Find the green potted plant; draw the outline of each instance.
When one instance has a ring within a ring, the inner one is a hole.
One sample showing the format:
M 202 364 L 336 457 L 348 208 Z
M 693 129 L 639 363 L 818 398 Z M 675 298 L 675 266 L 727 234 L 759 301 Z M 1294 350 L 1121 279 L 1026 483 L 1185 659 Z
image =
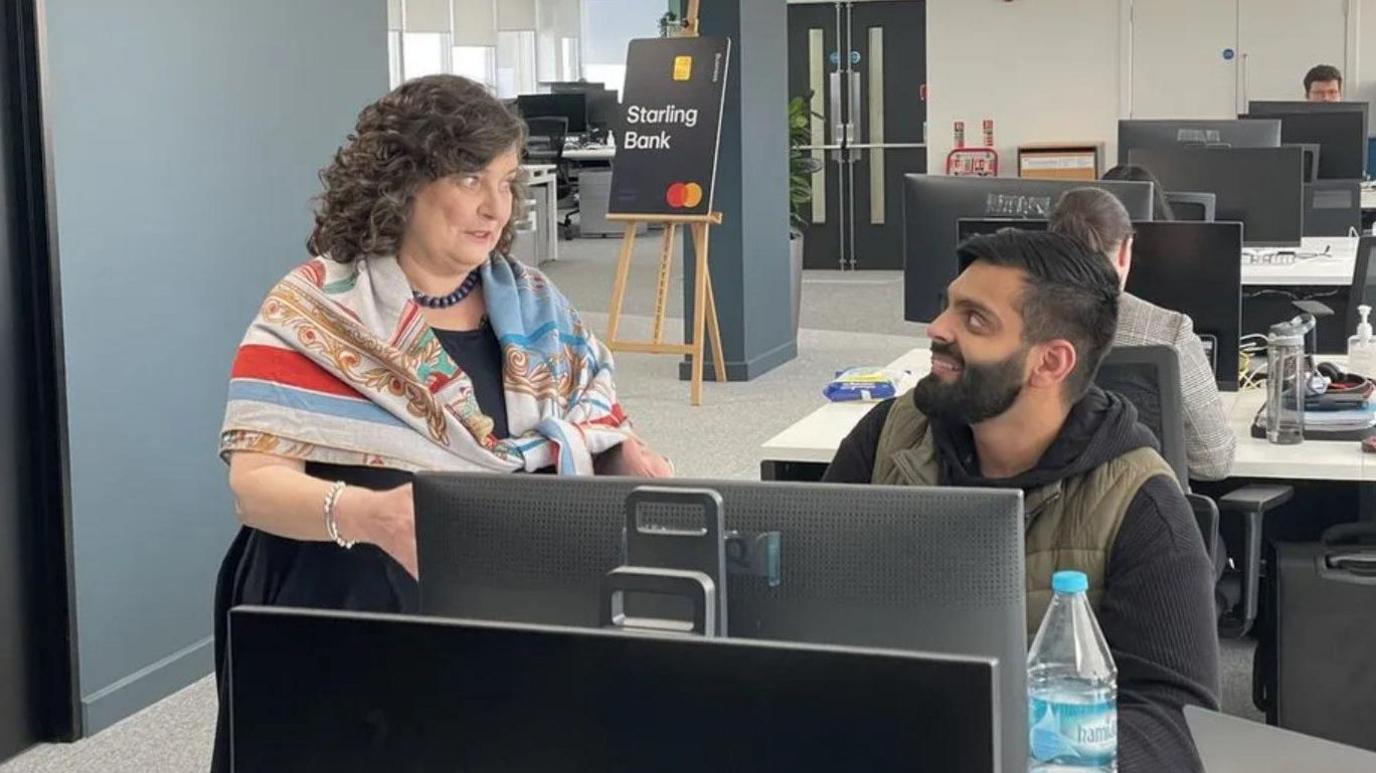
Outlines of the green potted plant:
M 794 96 L 788 106 L 789 145 L 790 259 L 793 304 L 792 313 L 793 330 L 798 330 L 801 295 L 801 280 L 803 261 L 804 229 L 810 218 L 810 208 L 812 200 L 812 175 L 822 168 L 823 162 L 813 157 L 811 151 L 801 149 L 811 144 L 811 120 L 815 114 L 810 108 L 811 93 L 805 96 Z

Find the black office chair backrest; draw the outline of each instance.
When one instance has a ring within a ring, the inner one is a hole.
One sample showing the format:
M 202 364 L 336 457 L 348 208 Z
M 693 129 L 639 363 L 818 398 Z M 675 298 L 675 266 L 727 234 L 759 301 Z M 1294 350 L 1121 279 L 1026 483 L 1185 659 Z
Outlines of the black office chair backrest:
M 1359 239 L 1352 283 L 1349 294 L 1348 309 L 1348 324 L 1344 325 L 1344 330 L 1354 330 L 1359 319 L 1358 306 L 1363 304 L 1376 306 L 1376 267 L 1376 261 L 1372 260 L 1372 254 L 1376 247 L 1376 237 L 1364 236 Z
M 1181 221 L 1214 222 L 1216 210 L 1216 194 L 1207 192 L 1183 192 L 1167 191 L 1164 195 L 1166 200 L 1175 216 L 1175 220 Z
M 1169 346 L 1143 346 L 1139 347 L 1113 347 L 1100 367 L 1096 382 L 1104 390 L 1118 393 L 1137 408 L 1139 422 L 1153 432 L 1160 444 L 1161 454 L 1175 472 L 1183 490 L 1188 490 L 1188 467 L 1184 436 L 1183 404 L 1178 356 L 1174 348 Z
M 1155 434 L 1163 457 L 1175 472 L 1179 483 L 1187 498 L 1200 530 L 1206 552 L 1213 562 L 1218 554 L 1218 511 L 1215 503 L 1207 497 L 1189 493 L 1188 462 L 1184 437 L 1183 402 L 1178 357 L 1174 347 L 1158 346 L 1114 347 L 1107 355 L 1096 378 L 1096 384 L 1106 390 L 1120 394 L 1137 408 L 1139 422 Z
M 525 119 L 527 127 L 526 154 L 528 160 L 536 162 L 557 164 L 561 163 L 568 129 L 568 117 L 546 116 L 548 117 L 534 117 Z

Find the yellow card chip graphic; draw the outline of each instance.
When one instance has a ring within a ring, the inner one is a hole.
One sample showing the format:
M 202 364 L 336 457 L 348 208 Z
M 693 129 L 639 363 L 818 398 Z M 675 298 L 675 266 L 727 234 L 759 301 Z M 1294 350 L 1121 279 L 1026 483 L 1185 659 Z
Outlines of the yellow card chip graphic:
M 692 56 L 676 56 L 674 60 L 673 71 L 673 80 L 678 81 L 687 81 L 691 79 L 692 65 Z

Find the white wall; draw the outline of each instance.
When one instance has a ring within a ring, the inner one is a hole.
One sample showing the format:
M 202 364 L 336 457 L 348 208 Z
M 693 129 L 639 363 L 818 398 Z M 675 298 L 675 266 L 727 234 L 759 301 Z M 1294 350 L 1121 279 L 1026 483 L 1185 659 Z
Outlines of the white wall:
M 966 121 L 966 145 L 979 145 L 981 121 L 992 117 L 1003 175 L 1016 175 L 1016 146 L 1036 142 L 1091 141 L 1104 143 L 1106 160 L 1116 158 L 1116 124 L 1125 109 L 1128 67 L 1122 57 L 1129 48 L 1123 41 L 1129 28 L 1119 0 L 927 0 L 929 92 L 928 163 L 933 172 L 944 169 L 946 155 L 953 146 L 952 125 L 955 120 Z M 1332 55 L 1320 58 L 1347 70 L 1348 98 L 1376 102 L 1376 0 L 1352 0 L 1356 26 L 1348 34 L 1347 46 L 1334 45 Z M 1312 44 L 1315 37 L 1329 38 L 1333 20 L 1311 19 L 1313 29 L 1301 29 L 1306 17 L 1295 17 L 1296 9 L 1277 0 L 1244 0 L 1244 8 L 1265 16 L 1249 26 L 1263 30 L 1278 26 L 1295 31 L 1295 40 Z M 1299 69 L 1280 91 L 1256 82 L 1251 98 L 1301 98 L 1299 83 L 1306 68 L 1287 61 L 1287 69 Z M 1255 34 L 1244 46 L 1275 55 L 1274 47 L 1286 45 L 1276 36 Z M 1215 46 L 1191 37 L 1189 19 L 1183 14 L 1180 23 L 1180 46 Z M 1159 84 L 1162 89 L 1190 89 L 1191 83 Z M 1342 14 L 1340 6 L 1326 0 L 1322 9 Z M 1198 0 L 1202 3 L 1224 3 L 1236 8 L 1237 0 Z M 1163 50 L 1155 55 L 1172 56 L 1173 52 Z M 1251 80 L 1264 80 L 1258 71 Z
M 979 145 L 982 120 L 991 117 L 995 122 L 995 142 L 1003 175 L 1016 175 L 1016 147 L 1021 144 L 1055 141 L 1105 141 L 1106 158 L 1115 158 L 1120 85 L 1120 12 L 1117 0 L 928 0 L 928 166 L 934 173 L 945 169 L 945 158 L 953 146 L 952 125 L 957 119 L 966 121 L 966 145 Z
M 1356 37 L 1356 67 L 1354 72 L 1347 73 L 1346 94 L 1347 98 L 1376 102 L 1376 0 L 1353 0 L 1357 2 L 1358 26 Z

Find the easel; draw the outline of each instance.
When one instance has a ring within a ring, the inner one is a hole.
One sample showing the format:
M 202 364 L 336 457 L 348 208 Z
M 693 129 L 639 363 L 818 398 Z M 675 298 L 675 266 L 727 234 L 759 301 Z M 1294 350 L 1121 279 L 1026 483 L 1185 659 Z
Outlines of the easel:
M 650 216 L 609 214 L 606 219 L 626 223 L 613 290 L 605 345 L 614 352 L 688 355 L 691 359 L 690 404 L 700 406 L 706 337 L 710 335 L 715 376 L 718 382 L 726 380 L 724 357 L 708 261 L 709 230 L 711 225 L 720 225 L 723 217 L 719 211 L 703 215 L 685 216 Z M 640 223 L 663 223 L 664 229 L 661 248 L 652 341 L 620 341 L 617 335 L 637 229 Z M 694 315 L 691 344 L 673 344 L 662 341 L 676 236 L 680 225 L 687 227 L 692 235 L 695 257 Z M 681 36 L 697 36 L 699 0 L 689 0 Z

